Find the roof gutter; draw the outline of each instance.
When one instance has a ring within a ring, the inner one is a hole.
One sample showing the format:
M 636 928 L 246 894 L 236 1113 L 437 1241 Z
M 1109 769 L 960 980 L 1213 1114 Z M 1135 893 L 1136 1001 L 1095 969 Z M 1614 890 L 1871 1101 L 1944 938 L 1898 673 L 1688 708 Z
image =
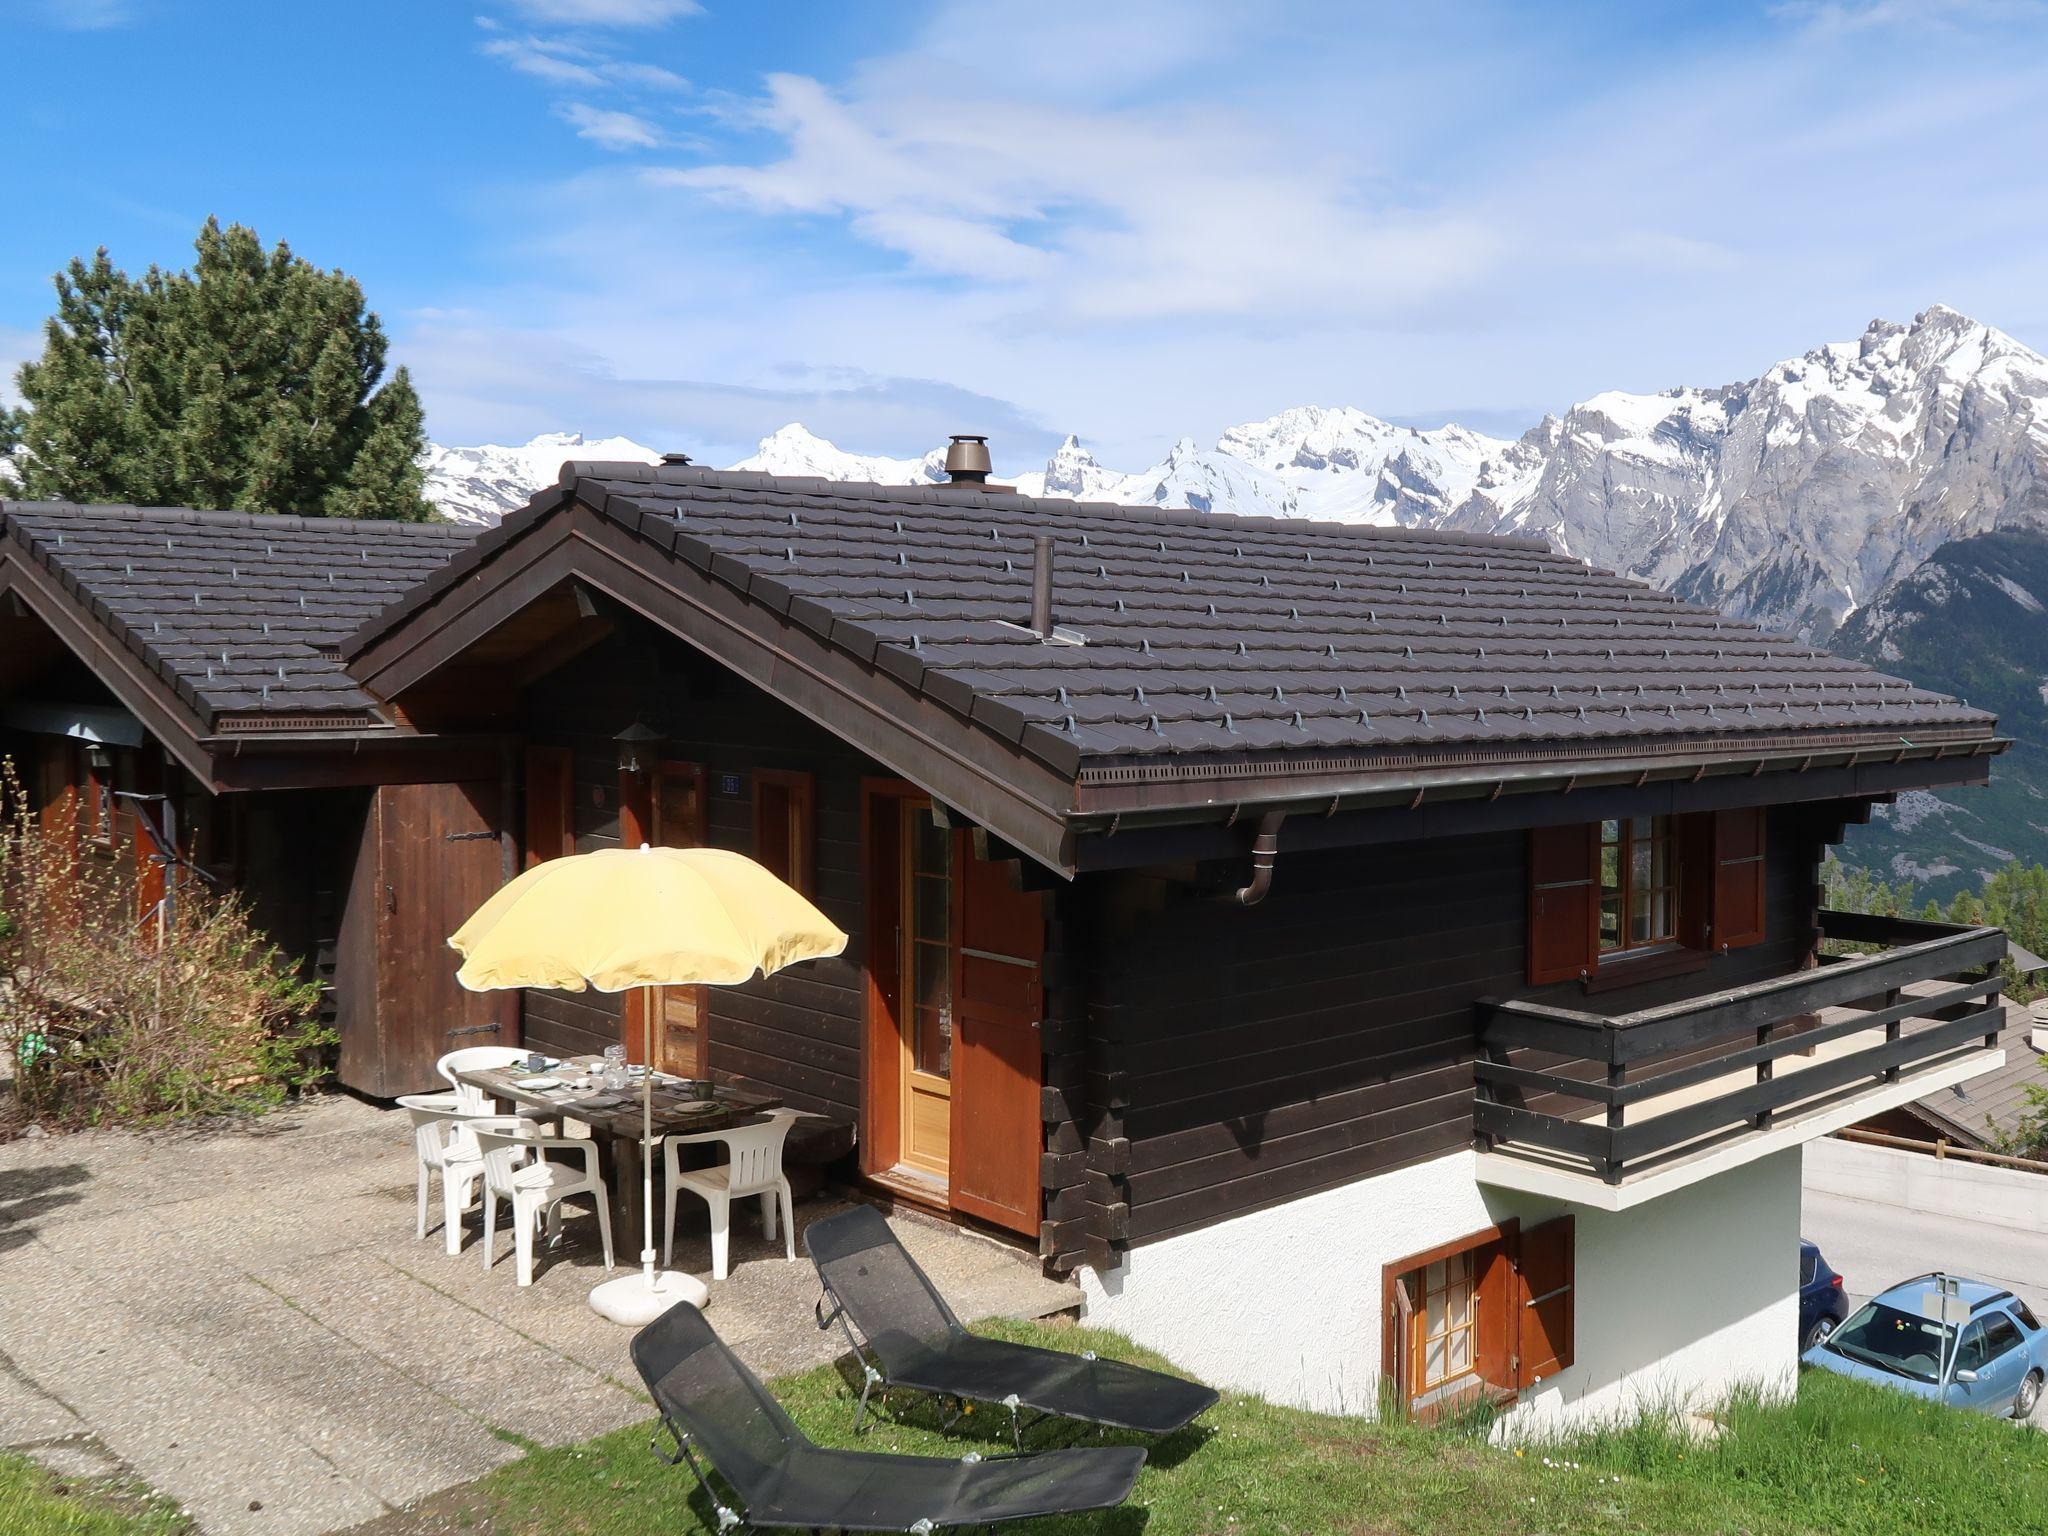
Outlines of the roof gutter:
M 1232 819 L 1251 810 L 1336 812 L 1401 804 L 1416 808 L 1426 800 L 1485 798 L 1664 781 L 1756 776 L 1766 772 L 1802 773 L 1817 768 L 1996 755 L 2011 747 L 2012 739 L 1998 737 L 1913 747 L 1892 746 L 1808 751 L 1796 750 L 1720 758 L 1615 758 L 1567 764 L 1480 765 L 1352 777 L 1315 784 L 1222 780 L 1174 786 L 1200 794 L 1146 804 L 1141 787 L 1134 803 L 1117 804 L 1103 796 L 1075 809 L 1068 822 L 1079 833 L 1206 822 L 1224 815 Z

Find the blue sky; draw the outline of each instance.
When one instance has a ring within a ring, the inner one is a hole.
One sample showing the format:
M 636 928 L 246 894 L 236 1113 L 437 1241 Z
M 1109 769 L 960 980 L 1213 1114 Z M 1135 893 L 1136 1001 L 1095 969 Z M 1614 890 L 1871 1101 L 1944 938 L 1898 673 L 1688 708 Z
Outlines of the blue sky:
M 740 0 L 390 0 L 0 0 L 0 140 L 10 145 L 8 237 L 0 245 L 0 365 L 29 353 L 59 265 L 103 243 L 124 266 L 182 262 L 205 215 L 242 221 L 362 280 L 423 390 L 432 434 L 444 442 L 519 441 L 542 429 L 619 433 L 723 463 L 791 418 L 864 451 L 919 452 L 953 429 L 992 433 L 1001 464 L 1019 468 L 1071 429 L 1121 468 L 1299 402 L 1350 403 L 1391 418 L 1509 430 L 1598 390 L 1720 382 L 1939 300 L 2048 346 L 2048 12 L 2030 0 L 1469 5 L 1118 3 L 744 3 Z

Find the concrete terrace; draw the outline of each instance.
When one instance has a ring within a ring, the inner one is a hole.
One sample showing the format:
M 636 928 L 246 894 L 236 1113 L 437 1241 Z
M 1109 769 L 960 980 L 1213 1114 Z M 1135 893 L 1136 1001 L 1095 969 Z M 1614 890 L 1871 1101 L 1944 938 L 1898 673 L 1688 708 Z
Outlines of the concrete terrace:
M 241 1129 L 208 1135 L 100 1133 L 0 1145 L 0 1446 L 23 1448 L 68 1471 L 129 1470 L 177 1501 L 213 1536 L 310 1536 L 364 1522 L 522 1455 L 522 1443 L 576 1442 L 650 1414 L 626 1355 L 628 1333 L 591 1313 L 584 1295 L 603 1274 L 592 1221 L 571 1215 L 564 1250 L 543 1257 L 532 1289 L 519 1290 L 507 1239 L 493 1273 L 482 1272 L 475 1219 L 460 1257 L 413 1237 L 414 1165 L 404 1116 L 337 1095 Z M 764 1377 L 832 1359 L 838 1336 L 814 1328 L 812 1267 L 766 1246 L 752 1209 L 736 1214 L 733 1276 L 713 1286 L 711 1314 L 723 1334 Z M 964 1317 L 1043 1315 L 1078 1303 L 1078 1292 L 1043 1278 L 1036 1261 L 1004 1245 L 913 1216 L 891 1220 Z M 710 1276 L 702 1228 L 678 1243 L 677 1264 Z M 839 1206 L 816 1199 L 797 1206 L 798 1226 Z M 621 1234 L 621 1261 L 638 1251 L 638 1239 Z

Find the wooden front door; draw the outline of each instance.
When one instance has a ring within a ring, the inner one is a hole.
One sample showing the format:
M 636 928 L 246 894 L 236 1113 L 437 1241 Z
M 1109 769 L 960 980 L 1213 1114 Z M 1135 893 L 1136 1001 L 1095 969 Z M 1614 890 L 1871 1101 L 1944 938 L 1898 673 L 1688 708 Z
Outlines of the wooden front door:
M 702 1079 L 709 1075 L 705 987 L 677 986 L 657 989 L 654 993 L 654 1069 L 682 1077 Z M 705 774 L 700 764 L 668 760 L 659 766 L 652 788 L 651 844 L 669 847 L 702 847 L 707 835 Z M 629 1052 L 637 1059 L 641 1049 L 638 1028 L 630 1028 Z M 626 1010 L 629 1023 L 634 1023 L 637 1004 Z
M 1039 1188 L 1043 913 L 1041 897 L 1015 890 L 1009 866 L 977 860 L 969 832 L 941 825 L 927 800 L 904 786 L 870 786 L 866 801 L 869 956 L 863 1143 L 864 1171 L 915 1196 L 1035 1236 L 1040 1216 Z
M 506 1006 L 514 993 L 470 993 L 455 980 L 459 962 L 445 940 L 502 885 L 505 853 L 498 826 L 501 789 L 495 780 L 470 783 L 386 785 L 375 790 L 368 807 L 337 943 L 336 996 L 340 1081 L 377 1097 L 427 1090 L 439 1082 L 434 1065 L 445 1052 L 470 1045 L 517 1044 L 517 1013 Z

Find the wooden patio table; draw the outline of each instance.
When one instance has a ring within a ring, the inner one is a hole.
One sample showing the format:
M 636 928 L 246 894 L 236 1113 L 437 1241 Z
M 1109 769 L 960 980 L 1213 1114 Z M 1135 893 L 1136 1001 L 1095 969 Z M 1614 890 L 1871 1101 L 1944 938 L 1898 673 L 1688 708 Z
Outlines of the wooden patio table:
M 592 1128 L 611 1199 L 616 1262 L 629 1265 L 637 1261 L 642 1219 L 640 1207 L 642 1110 L 640 1081 L 636 1075 L 629 1089 L 536 1089 L 528 1085 L 532 1077 L 601 1077 L 604 1064 L 599 1056 L 564 1058 L 541 1074 L 497 1068 L 460 1071 L 455 1076 L 498 1100 L 537 1112 L 536 1118 L 577 1120 Z M 760 1114 L 782 1106 L 781 1098 L 714 1084 L 709 1099 L 685 1080 L 656 1072 L 652 1084 L 652 1129 L 656 1137 L 714 1132 L 753 1122 Z

